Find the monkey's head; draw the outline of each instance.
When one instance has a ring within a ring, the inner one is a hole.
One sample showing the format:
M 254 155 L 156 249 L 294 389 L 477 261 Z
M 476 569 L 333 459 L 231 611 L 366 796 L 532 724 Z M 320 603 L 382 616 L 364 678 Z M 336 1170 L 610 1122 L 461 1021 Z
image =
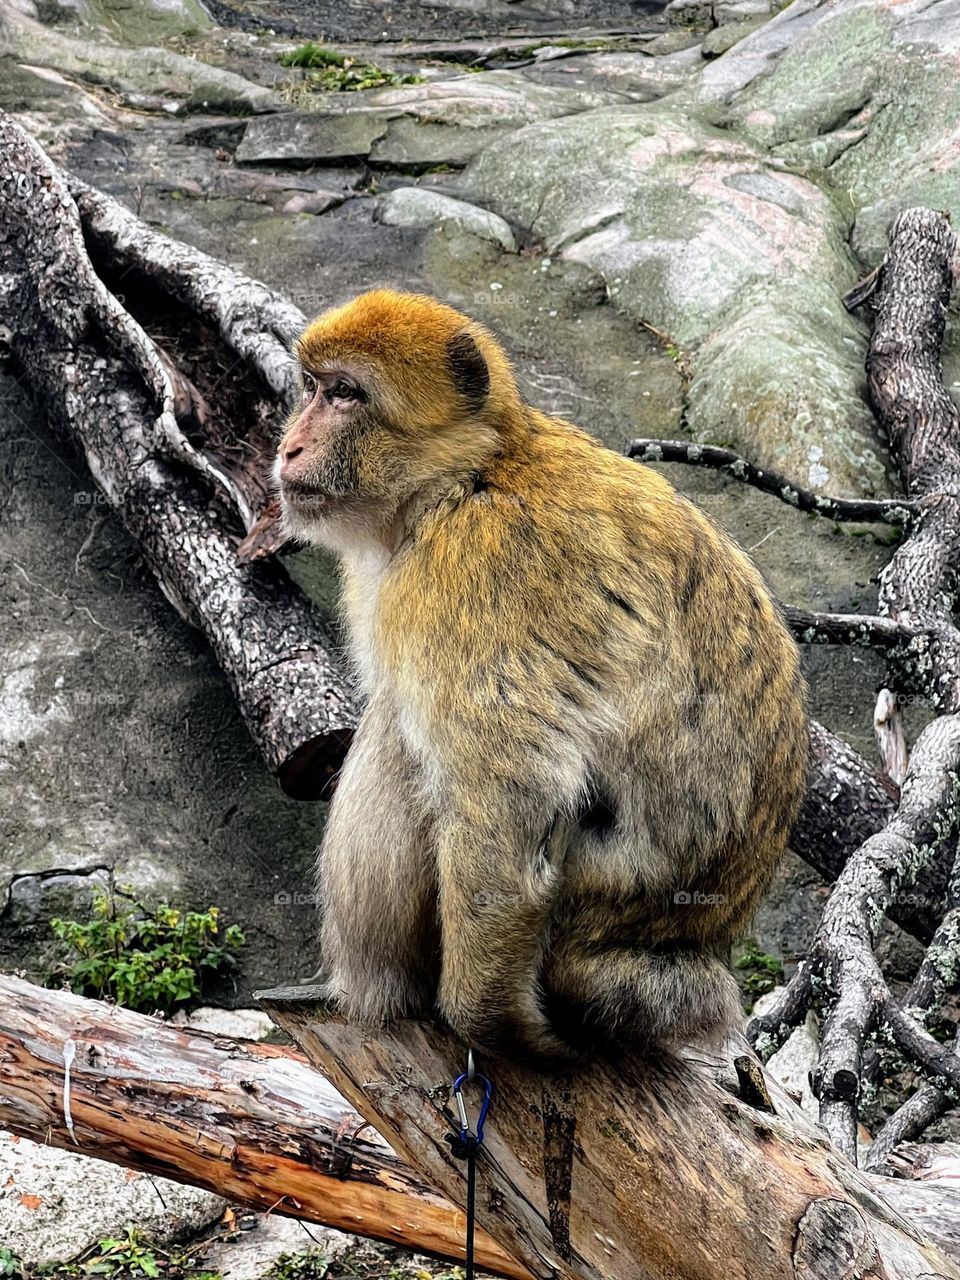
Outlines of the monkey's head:
M 502 450 L 504 438 L 520 421 L 521 403 L 510 366 L 500 346 L 483 327 L 433 298 L 379 289 L 323 314 L 308 327 L 295 347 L 303 378 L 302 407 L 286 426 L 275 465 L 285 524 L 291 533 L 310 541 L 341 542 L 344 528 L 354 527 L 357 533 L 388 529 L 406 503 L 419 493 L 438 484 L 465 482 Z

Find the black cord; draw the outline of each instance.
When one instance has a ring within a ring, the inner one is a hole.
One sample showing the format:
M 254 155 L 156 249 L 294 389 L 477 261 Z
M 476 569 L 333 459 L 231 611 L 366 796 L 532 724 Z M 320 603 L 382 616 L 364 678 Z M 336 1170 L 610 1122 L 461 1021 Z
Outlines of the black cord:
M 490 1106 L 492 1095 L 492 1085 L 487 1077 L 475 1073 L 473 1065 L 473 1053 L 471 1049 L 468 1056 L 468 1069 L 453 1082 L 453 1093 L 459 1114 L 460 1130 L 444 1135 L 454 1158 L 466 1160 L 466 1215 L 465 1280 L 474 1280 L 475 1272 L 474 1252 L 475 1247 L 476 1197 L 476 1160 L 477 1150 L 483 1140 L 484 1123 Z M 484 1089 L 484 1097 L 476 1122 L 475 1130 L 471 1131 L 462 1093 L 463 1085 L 469 1081 L 475 1081 Z
M 467 1156 L 466 1235 L 465 1266 L 465 1280 L 474 1280 L 475 1199 L 476 1195 L 476 1147 Z

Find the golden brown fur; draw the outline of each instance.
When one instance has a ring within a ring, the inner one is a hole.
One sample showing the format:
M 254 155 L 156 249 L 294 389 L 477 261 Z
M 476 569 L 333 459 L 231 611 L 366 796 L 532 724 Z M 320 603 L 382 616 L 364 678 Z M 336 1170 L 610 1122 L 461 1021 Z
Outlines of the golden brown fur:
M 482 327 L 432 299 L 383 291 L 362 296 L 312 323 L 297 352 L 318 390 L 281 442 L 278 466 L 285 517 L 293 533 L 333 546 L 343 558 L 345 608 L 367 708 L 332 807 L 318 875 L 324 904 L 322 951 L 331 989 L 351 1015 L 373 1020 L 437 1009 L 470 1042 L 554 1056 L 716 1032 L 736 1017 L 736 991 L 725 962 L 782 852 L 805 785 L 804 689 L 796 651 L 754 566 L 732 542 L 660 475 L 603 447 L 581 430 L 523 404 L 502 349 Z

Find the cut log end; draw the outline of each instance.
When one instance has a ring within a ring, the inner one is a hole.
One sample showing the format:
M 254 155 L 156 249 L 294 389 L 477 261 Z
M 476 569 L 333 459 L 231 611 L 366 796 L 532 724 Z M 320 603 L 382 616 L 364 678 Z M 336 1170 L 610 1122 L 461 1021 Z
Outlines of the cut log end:
M 302 743 L 278 766 L 277 777 L 283 792 L 293 800 L 310 801 L 330 800 L 353 734 L 348 729 L 336 729 L 316 736 Z

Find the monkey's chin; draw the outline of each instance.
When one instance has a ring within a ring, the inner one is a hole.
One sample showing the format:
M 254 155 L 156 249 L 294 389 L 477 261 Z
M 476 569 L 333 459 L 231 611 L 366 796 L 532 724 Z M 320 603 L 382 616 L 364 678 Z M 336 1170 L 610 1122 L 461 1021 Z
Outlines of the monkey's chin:
M 336 507 L 336 500 L 321 492 L 302 489 L 293 489 L 283 486 L 280 491 L 281 514 L 282 526 L 287 534 L 302 541 L 319 543 L 324 541 L 323 534 L 324 524 Z

